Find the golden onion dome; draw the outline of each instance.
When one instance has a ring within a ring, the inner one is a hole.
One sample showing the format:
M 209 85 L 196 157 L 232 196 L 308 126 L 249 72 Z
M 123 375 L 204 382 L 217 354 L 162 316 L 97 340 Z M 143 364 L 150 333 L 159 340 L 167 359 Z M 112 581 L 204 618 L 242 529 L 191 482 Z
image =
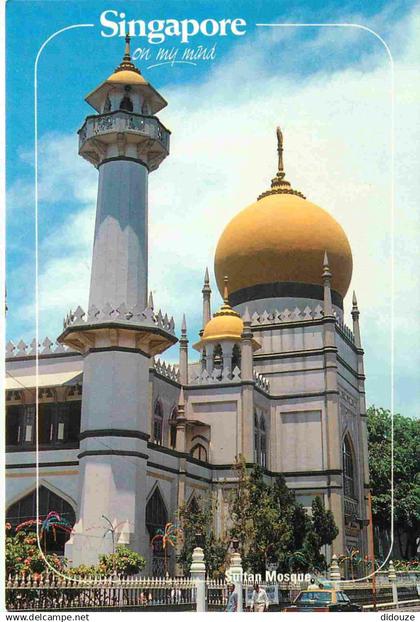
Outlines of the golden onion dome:
M 226 305 L 222 305 L 220 309 L 206 325 L 202 337 L 202 342 L 207 343 L 207 342 L 216 341 L 229 340 L 240 341 L 243 330 L 243 322 L 239 314 L 234 315 L 227 312 Z M 230 306 L 228 310 L 233 311 Z
M 199 351 L 206 343 L 219 342 L 226 340 L 240 341 L 244 329 L 244 325 L 239 313 L 233 310 L 228 301 L 228 279 L 224 276 L 223 285 L 223 296 L 224 302 L 218 311 L 214 314 L 212 319 L 206 324 L 200 341 L 192 346 Z
M 333 217 L 320 207 L 309 201 L 299 192 L 292 189 L 289 182 L 284 179 L 282 134 L 279 127 L 277 131 L 278 139 L 279 165 L 277 173 L 271 184 L 271 189 L 261 194 L 257 201 L 239 212 L 225 228 L 218 243 L 215 255 L 215 272 L 218 288 L 222 291 L 224 275 L 228 275 L 231 295 L 230 300 L 235 304 L 253 299 L 277 296 L 307 297 L 304 292 L 317 291 L 322 284 L 322 267 L 324 254 L 327 250 L 332 276 L 332 290 L 344 297 L 349 287 L 352 274 L 352 256 L 349 242 L 343 229 Z

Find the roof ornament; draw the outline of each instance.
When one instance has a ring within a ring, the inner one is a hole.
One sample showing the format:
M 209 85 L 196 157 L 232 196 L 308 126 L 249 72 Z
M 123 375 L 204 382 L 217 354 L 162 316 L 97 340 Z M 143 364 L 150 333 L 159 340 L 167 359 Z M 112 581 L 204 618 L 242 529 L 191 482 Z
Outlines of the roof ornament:
M 217 312 L 213 314 L 213 317 L 230 315 L 229 316 L 241 317 L 239 316 L 241 315 L 232 308 L 229 302 L 228 278 L 225 275 L 224 280 L 223 303 Z
M 264 192 L 258 196 L 258 200 L 273 194 L 292 194 L 305 199 L 306 198 L 300 191 L 294 190 L 291 186 L 290 182 L 285 179 L 284 163 L 283 156 L 283 134 L 279 125 L 276 129 L 278 160 L 278 170 L 271 182 L 271 189 Z
M 141 75 L 140 71 L 133 63 L 131 59 L 130 42 L 130 36 L 127 34 L 125 38 L 125 50 L 123 58 L 119 66 L 115 69 L 115 73 L 121 71 L 132 71 L 137 73 Z

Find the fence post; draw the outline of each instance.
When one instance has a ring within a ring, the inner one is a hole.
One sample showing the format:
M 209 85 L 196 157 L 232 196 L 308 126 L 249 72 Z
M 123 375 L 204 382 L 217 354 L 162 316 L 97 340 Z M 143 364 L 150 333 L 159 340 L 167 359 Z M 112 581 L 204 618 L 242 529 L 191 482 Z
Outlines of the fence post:
M 337 557 L 335 554 L 332 556 L 331 563 L 329 569 L 329 576 L 332 582 L 335 589 L 339 589 L 339 583 L 341 579 L 340 569 L 338 564 Z
M 398 591 L 397 584 L 396 580 L 397 578 L 392 559 L 389 563 L 388 574 L 388 578 L 391 584 L 392 588 L 392 596 L 393 602 L 396 606 L 396 609 L 399 609 L 398 598 Z
M 192 554 L 192 561 L 190 569 L 191 578 L 195 582 L 196 588 L 196 612 L 202 612 L 206 611 L 206 569 L 203 549 L 200 547 L 195 547 Z
M 242 613 L 243 609 L 243 577 L 242 560 L 240 554 L 238 550 L 234 550 L 234 551 L 231 555 L 230 560 L 229 575 L 235 587 L 235 590 L 238 596 L 238 604 L 237 611 Z

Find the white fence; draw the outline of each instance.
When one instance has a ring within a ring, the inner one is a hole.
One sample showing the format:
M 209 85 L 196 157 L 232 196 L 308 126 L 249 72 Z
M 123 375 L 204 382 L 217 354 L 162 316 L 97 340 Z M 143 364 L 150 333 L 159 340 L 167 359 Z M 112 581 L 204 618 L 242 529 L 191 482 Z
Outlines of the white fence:
M 18 575 L 8 578 L 6 589 L 6 605 L 9 610 L 47 610 L 59 608 L 68 610 L 77 609 L 105 609 L 109 608 L 130 609 L 152 608 L 190 610 L 195 609 L 196 601 L 196 589 L 195 582 L 188 578 L 152 578 L 106 577 L 85 578 L 77 577 L 63 577 L 53 574 L 46 576 L 32 576 Z

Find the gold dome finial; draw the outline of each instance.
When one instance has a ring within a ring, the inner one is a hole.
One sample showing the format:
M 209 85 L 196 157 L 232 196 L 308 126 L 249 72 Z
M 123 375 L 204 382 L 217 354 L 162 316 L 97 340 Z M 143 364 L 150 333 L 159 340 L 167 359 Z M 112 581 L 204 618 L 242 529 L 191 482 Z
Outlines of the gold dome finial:
M 224 276 L 223 283 L 224 281 L 223 292 L 223 303 L 217 312 L 213 314 L 213 318 L 220 316 L 229 316 L 240 317 L 240 314 L 233 309 L 232 308 L 229 302 L 228 276 Z
M 276 129 L 277 139 L 278 163 L 278 173 L 283 173 L 284 176 L 284 173 L 283 152 L 283 135 L 280 127 L 278 125 Z
M 115 73 L 121 71 L 132 71 L 141 74 L 140 70 L 134 65 L 131 59 L 130 40 L 130 35 L 127 34 L 125 38 L 125 50 L 123 58 L 119 66 L 115 69 Z
M 276 129 L 278 158 L 278 170 L 271 182 L 271 189 L 264 192 L 258 196 L 258 200 L 273 194 L 292 194 L 305 199 L 306 197 L 299 191 L 292 189 L 290 182 L 285 179 L 284 163 L 283 158 L 283 134 L 279 125 Z

